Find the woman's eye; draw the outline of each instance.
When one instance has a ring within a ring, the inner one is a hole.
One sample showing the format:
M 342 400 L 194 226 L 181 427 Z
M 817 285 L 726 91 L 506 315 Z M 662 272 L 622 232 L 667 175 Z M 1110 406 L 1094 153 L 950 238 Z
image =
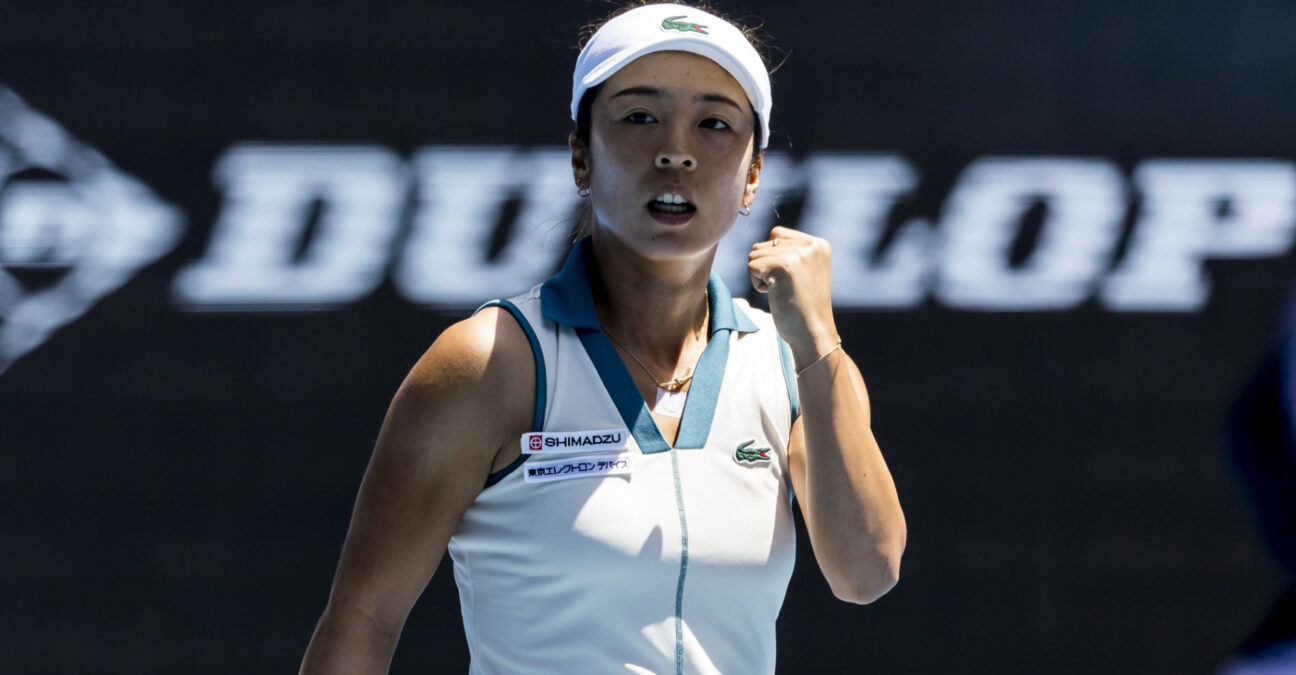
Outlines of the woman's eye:
M 644 112 L 633 112 L 626 116 L 626 120 L 632 123 L 639 124 L 645 124 L 657 121 L 651 114 Z
M 728 129 L 730 128 L 728 124 L 722 120 L 715 118 L 709 118 L 702 121 L 699 125 L 705 128 L 720 130 Z

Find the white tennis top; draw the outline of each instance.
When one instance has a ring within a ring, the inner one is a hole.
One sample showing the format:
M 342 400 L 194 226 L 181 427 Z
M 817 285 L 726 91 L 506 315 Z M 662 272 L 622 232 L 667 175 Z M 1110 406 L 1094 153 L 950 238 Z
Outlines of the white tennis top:
M 493 302 L 514 314 L 530 337 L 537 359 L 537 401 L 534 431 L 519 439 L 525 451 L 517 462 L 493 475 L 465 514 L 449 544 L 474 673 L 773 673 L 775 664 L 775 624 L 793 567 L 795 543 L 786 447 L 797 403 L 791 360 L 768 315 L 733 298 L 717 276 L 710 279 L 711 338 L 696 367 L 674 448 L 665 441 L 621 360 L 599 327 L 586 274 L 587 239 L 576 246 L 559 275 L 510 301 Z

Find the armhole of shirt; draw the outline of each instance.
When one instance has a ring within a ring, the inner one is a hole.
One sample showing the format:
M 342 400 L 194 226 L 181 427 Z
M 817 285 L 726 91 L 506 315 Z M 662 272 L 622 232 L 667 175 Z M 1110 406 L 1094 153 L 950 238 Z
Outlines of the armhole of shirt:
M 799 416 L 799 398 L 794 367 L 794 363 L 789 346 L 782 338 L 778 338 L 779 350 L 785 384 L 787 389 L 790 411 L 790 424 L 795 422 Z
M 474 314 L 488 307 L 497 306 L 508 311 L 518 323 L 529 340 L 535 362 L 536 390 L 532 431 L 542 431 L 546 406 L 547 378 L 542 350 L 534 330 L 519 308 L 508 300 L 492 300 L 479 307 Z M 505 467 L 489 475 L 484 487 L 488 488 L 499 482 L 525 462 L 530 455 L 523 453 L 515 460 Z
M 789 345 L 780 337 L 777 338 L 781 364 L 787 392 L 790 411 L 789 432 L 789 445 L 791 440 L 791 427 L 799 417 L 799 397 L 794 362 Z M 795 499 L 795 493 L 790 472 L 785 476 L 789 497 L 789 503 Z

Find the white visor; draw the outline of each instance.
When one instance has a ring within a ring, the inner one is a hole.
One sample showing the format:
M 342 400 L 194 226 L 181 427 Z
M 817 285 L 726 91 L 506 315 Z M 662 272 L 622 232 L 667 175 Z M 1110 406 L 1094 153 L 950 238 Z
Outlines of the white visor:
M 576 121 L 581 100 L 586 91 L 604 82 L 628 63 L 646 54 L 663 51 L 684 51 L 706 57 L 724 68 L 742 87 L 758 117 L 761 129 L 761 151 L 768 145 L 771 101 L 769 75 L 759 54 L 738 28 L 720 18 L 695 8 L 672 4 L 652 4 L 639 7 L 617 16 L 606 23 L 594 34 L 579 54 L 573 75 L 571 118 Z

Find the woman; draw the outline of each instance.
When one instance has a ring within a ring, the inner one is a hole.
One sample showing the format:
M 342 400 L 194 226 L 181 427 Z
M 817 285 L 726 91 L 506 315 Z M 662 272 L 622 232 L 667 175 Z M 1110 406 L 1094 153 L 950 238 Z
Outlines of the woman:
M 520 297 L 493 303 L 443 333 L 410 372 L 391 405 L 362 486 L 329 601 L 303 663 L 303 672 L 383 672 L 406 616 L 448 546 L 453 560 L 474 672 L 773 672 L 774 628 L 793 562 L 792 493 L 796 494 L 820 568 L 839 599 L 869 603 L 894 585 L 907 533 L 895 489 L 870 428 L 869 402 L 861 375 L 841 347 L 830 306 L 830 246 L 823 240 L 779 226 L 750 252 L 751 284 L 769 295 L 768 315 L 734 298 L 710 269 L 719 241 L 755 198 L 769 125 L 769 77 L 759 55 L 739 29 L 711 13 L 681 5 L 646 5 L 615 15 L 590 38 L 577 61 L 573 90 L 571 148 L 574 183 L 588 200 L 587 231 L 558 275 Z

